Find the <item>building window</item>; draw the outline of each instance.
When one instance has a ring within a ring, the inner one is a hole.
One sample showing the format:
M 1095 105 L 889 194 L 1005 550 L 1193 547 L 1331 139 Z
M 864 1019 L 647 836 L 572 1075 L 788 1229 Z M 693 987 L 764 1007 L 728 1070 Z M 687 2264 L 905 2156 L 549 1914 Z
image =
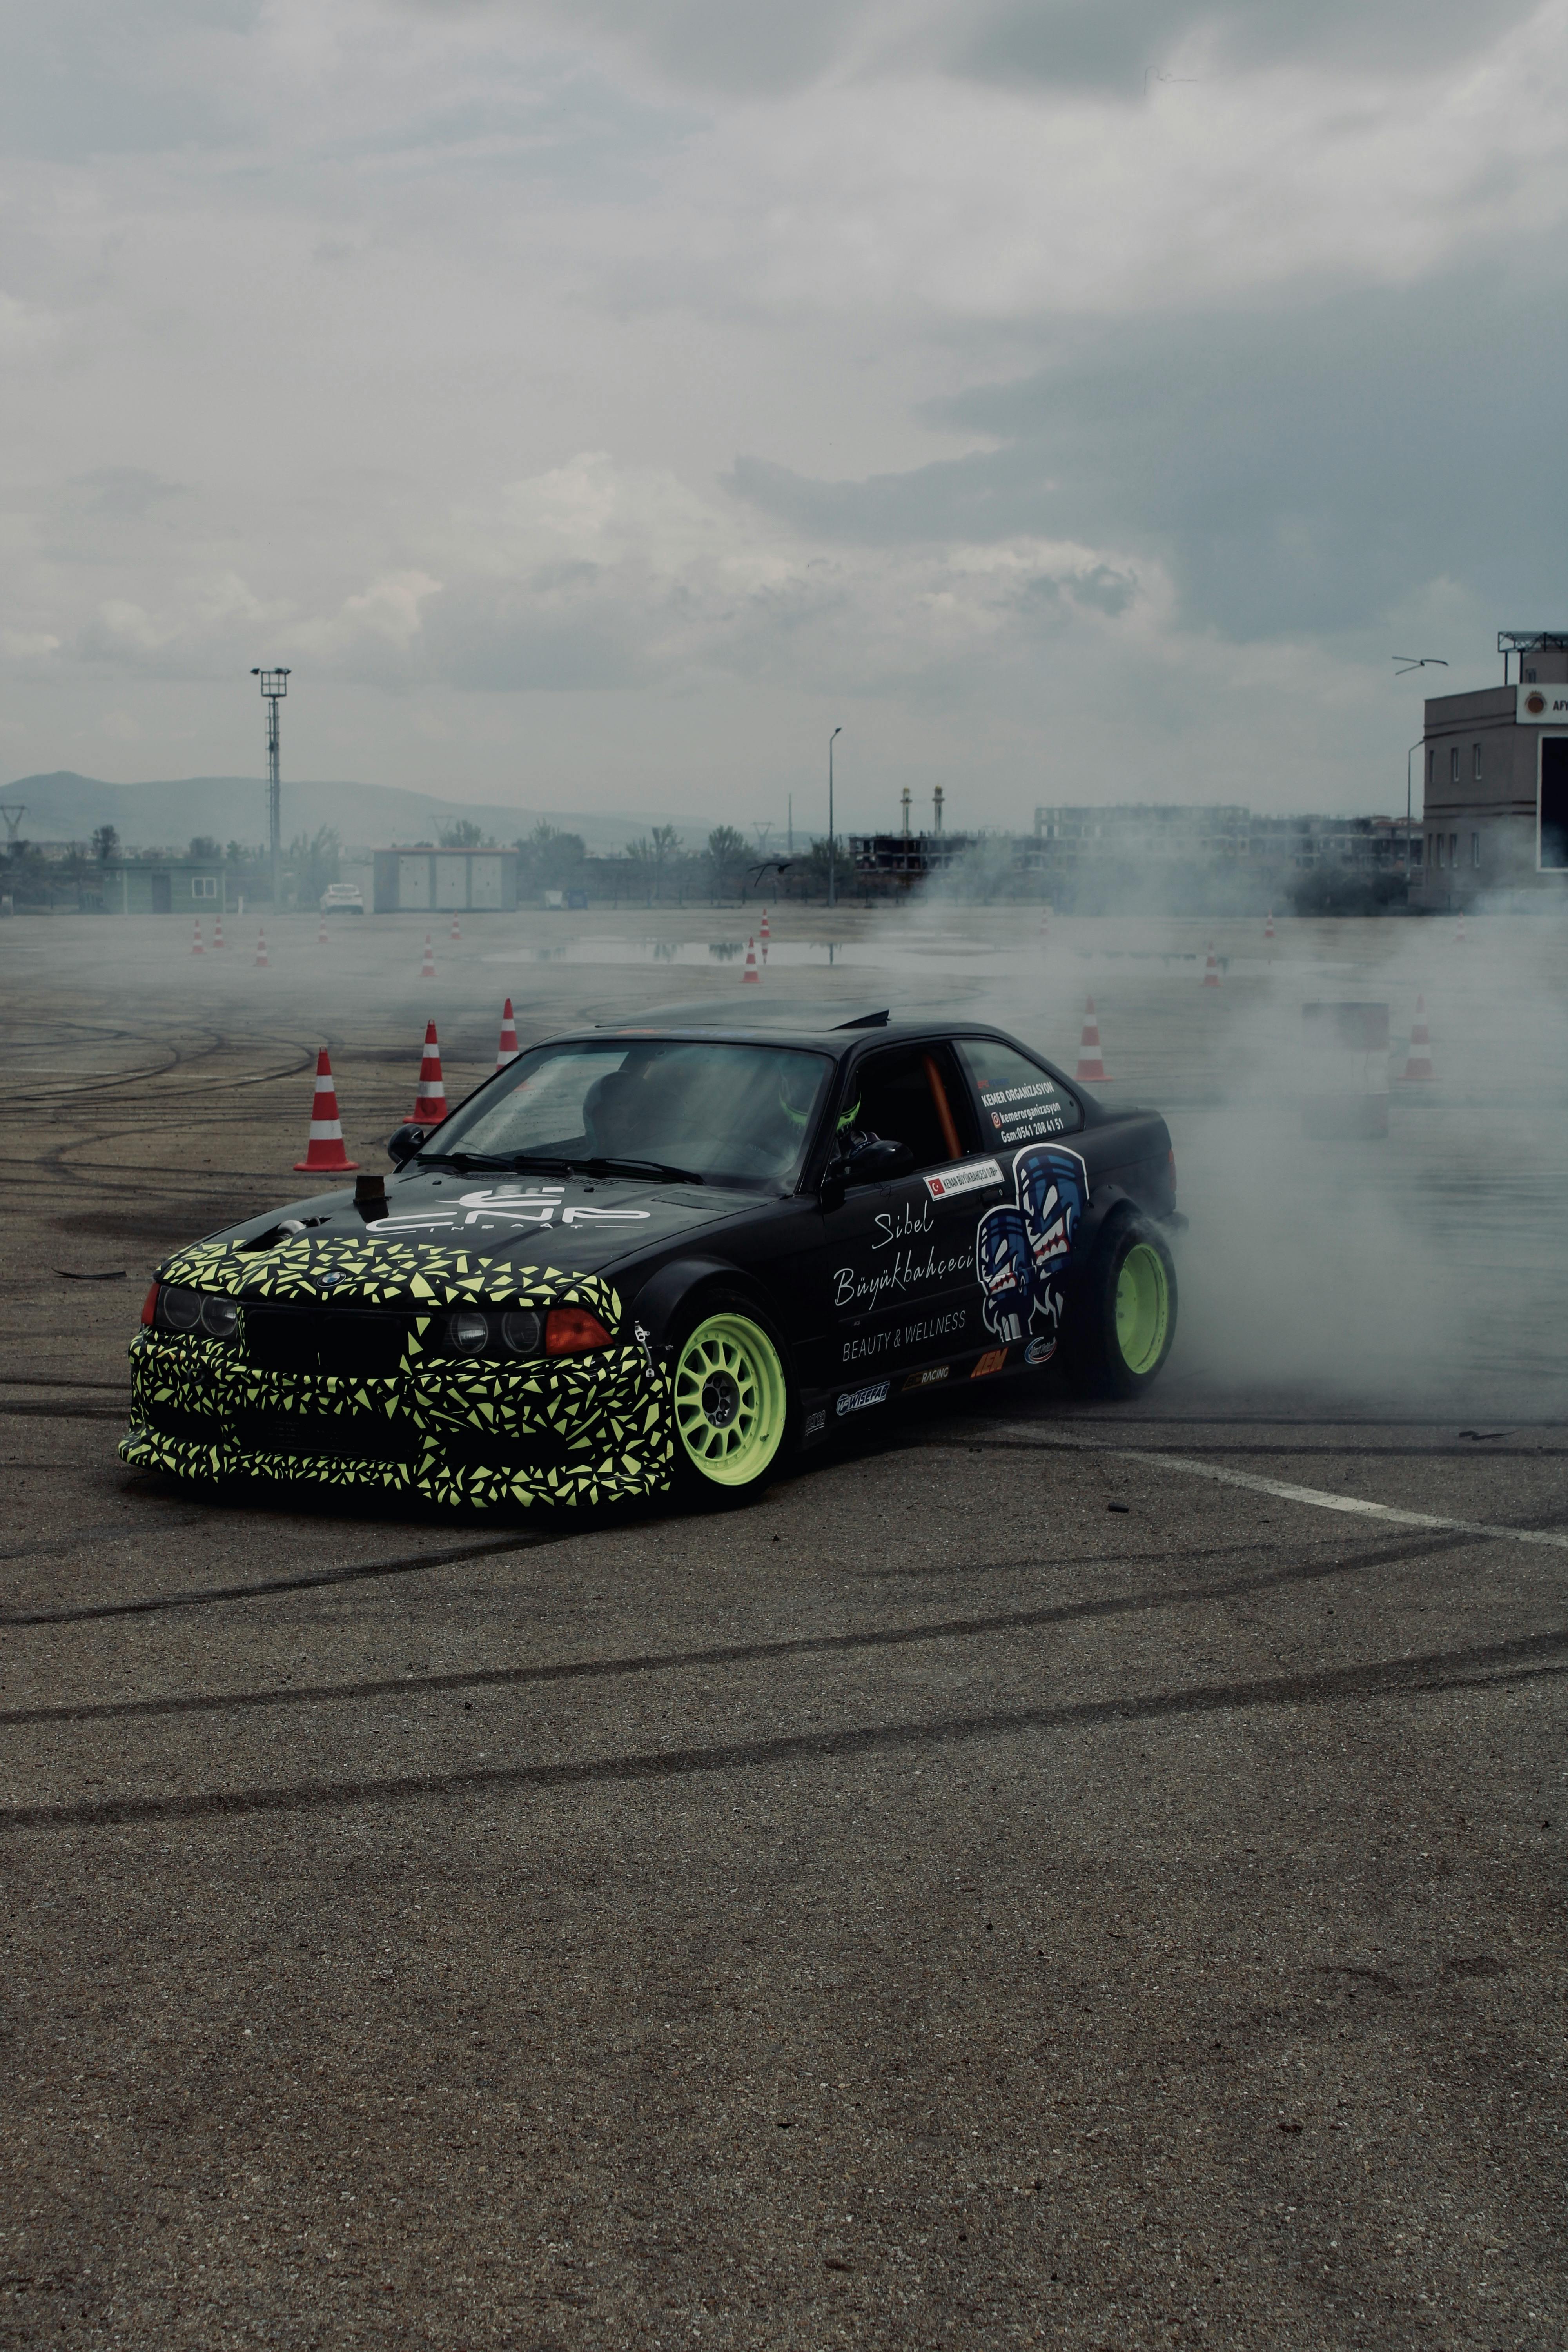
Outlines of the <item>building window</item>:
M 216 898 L 217 895 L 217 878 L 210 876 L 192 877 L 191 887 L 193 897 L 198 898 Z
M 1471 863 L 1473 868 L 1479 868 L 1480 862 L 1480 837 L 1479 833 L 1472 833 L 1470 839 Z
M 1457 745 L 1451 748 L 1450 758 L 1450 782 L 1457 785 L 1459 780 L 1460 763 L 1458 749 Z
M 1473 747 L 1473 773 L 1476 781 L 1480 781 L 1482 777 L 1482 746 L 1478 742 Z
M 1457 834 L 1451 834 L 1448 838 L 1448 854 L 1450 869 L 1457 868 L 1458 857 L 1458 837 Z
M 1442 862 L 1442 839 L 1440 835 L 1436 835 L 1431 837 L 1434 852 L 1434 866 L 1440 870 Z
M 1434 748 L 1428 750 L 1428 754 L 1426 767 L 1426 780 L 1428 786 L 1432 785 L 1435 780 L 1435 764 L 1436 753 Z

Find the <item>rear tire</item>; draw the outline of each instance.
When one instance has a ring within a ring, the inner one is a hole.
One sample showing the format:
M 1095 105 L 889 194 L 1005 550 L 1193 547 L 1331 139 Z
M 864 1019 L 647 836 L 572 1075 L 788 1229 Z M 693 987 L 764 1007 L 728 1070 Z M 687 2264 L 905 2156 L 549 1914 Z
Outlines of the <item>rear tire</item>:
M 794 1401 L 782 1343 L 748 1300 L 709 1296 L 678 1328 L 672 1385 L 677 1493 L 687 1500 L 715 1507 L 735 1507 L 753 1498 L 765 1488 L 783 1454 L 793 1417 Z
M 1173 1341 L 1177 1314 L 1177 1278 L 1170 1247 L 1157 1227 L 1142 1217 L 1121 1218 L 1102 1239 L 1092 1260 L 1079 1306 L 1082 1339 L 1073 1357 L 1076 1384 L 1102 1396 L 1130 1401 L 1144 1392 L 1160 1374 Z

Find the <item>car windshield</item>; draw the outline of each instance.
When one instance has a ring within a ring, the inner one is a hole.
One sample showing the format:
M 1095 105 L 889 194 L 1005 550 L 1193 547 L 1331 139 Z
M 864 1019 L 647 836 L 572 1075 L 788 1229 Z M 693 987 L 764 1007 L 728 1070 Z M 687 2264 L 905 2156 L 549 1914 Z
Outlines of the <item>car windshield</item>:
M 465 1153 L 504 1160 L 525 1159 L 624 1163 L 624 1172 L 681 1172 L 715 1183 L 790 1191 L 797 1181 L 834 1066 L 828 1056 L 796 1048 L 711 1041 L 608 1040 L 543 1046 L 521 1055 L 469 1106 L 453 1114 L 432 1140 L 428 1156 Z

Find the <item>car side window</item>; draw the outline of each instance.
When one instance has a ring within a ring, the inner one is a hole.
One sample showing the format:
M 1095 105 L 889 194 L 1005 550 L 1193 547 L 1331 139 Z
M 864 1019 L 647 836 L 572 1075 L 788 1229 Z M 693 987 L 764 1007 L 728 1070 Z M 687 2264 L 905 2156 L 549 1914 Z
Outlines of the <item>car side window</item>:
M 958 1048 L 972 1077 L 984 1140 L 990 1149 L 1006 1149 L 1077 1131 L 1083 1124 L 1082 1108 L 1068 1088 L 1016 1049 L 992 1038 L 962 1039 Z
M 900 1141 L 910 1147 L 916 1170 L 944 1166 L 976 1150 L 973 1113 L 967 1099 L 968 1091 L 950 1048 L 933 1044 L 888 1049 L 868 1055 L 857 1066 L 839 1119 L 853 1112 L 853 1129 L 859 1134 Z

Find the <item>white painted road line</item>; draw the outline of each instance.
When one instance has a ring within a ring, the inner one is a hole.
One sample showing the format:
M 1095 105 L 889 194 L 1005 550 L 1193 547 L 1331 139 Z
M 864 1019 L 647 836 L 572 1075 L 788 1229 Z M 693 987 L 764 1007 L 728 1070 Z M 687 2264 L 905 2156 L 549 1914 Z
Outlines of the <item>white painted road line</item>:
M 1568 1532 L 1533 1529 L 1513 1526 L 1478 1522 L 1415 1511 L 1273 1479 L 1182 1456 L 1133 1448 L 1096 1448 L 1126 1462 L 1148 1464 L 1248 1491 L 1336 1512 L 1410 1527 L 1471 1534 L 1481 1538 L 1508 1540 L 1541 1547 L 1568 1549 Z

